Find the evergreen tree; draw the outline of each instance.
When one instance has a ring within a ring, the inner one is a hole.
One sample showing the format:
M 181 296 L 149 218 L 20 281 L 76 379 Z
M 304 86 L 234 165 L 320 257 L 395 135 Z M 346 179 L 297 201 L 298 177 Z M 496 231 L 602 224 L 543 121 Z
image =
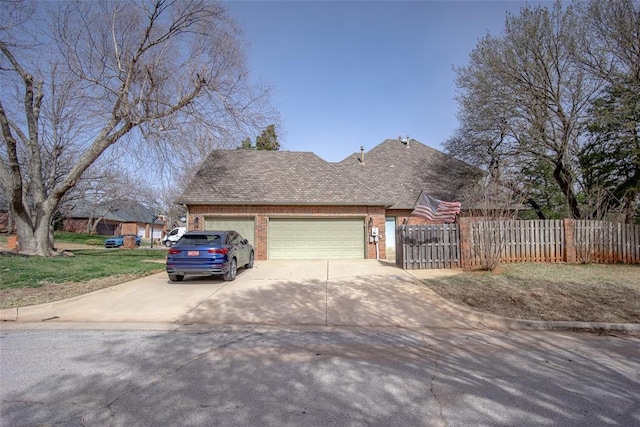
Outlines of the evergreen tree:
M 280 144 L 278 141 L 277 135 L 275 129 L 275 125 L 271 124 L 262 132 L 260 136 L 256 137 L 255 150 L 271 150 L 275 151 L 280 149 Z
M 252 145 L 251 141 L 252 140 L 248 137 L 243 140 L 239 149 L 250 150 L 252 150 L 256 148 Z

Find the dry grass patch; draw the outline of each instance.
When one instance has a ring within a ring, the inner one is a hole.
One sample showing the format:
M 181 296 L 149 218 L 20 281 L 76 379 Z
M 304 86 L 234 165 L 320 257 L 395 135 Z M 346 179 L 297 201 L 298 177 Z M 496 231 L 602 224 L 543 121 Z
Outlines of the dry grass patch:
M 511 318 L 553 321 L 576 321 L 622 323 L 640 323 L 640 266 L 630 265 L 599 265 L 533 264 L 508 264 L 493 272 L 466 272 L 460 275 L 424 280 L 425 284 L 443 297 L 453 302 L 473 309 Z

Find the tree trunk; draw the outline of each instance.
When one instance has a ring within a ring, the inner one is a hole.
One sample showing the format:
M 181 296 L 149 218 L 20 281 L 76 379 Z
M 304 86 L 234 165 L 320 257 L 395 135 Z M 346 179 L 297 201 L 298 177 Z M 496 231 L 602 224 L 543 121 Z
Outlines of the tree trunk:
M 14 233 L 15 231 L 14 215 L 12 210 L 9 206 L 8 215 L 7 229 L 10 234 Z
M 42 214 L 37 220 L 33 222 L 33 226 L 20 215 L 15 215 L 15 223 L 18 240 L 19 249 L 19 253 L 27 255 L 50 256 L 57 255 L 54 249 L 53 228 L 51 224 L 52 213 L 46 209 L 42 209 Z
M 573 219 L 581 219 L 581 214 L 578 202 L 571 187 L 570 175 L 562 163 L 562 160 L 555 163 L 553 175 L 557 183 L 567 202 L 570 213 Z
M 532 208 L 540 220 L 544 220 L 547 218 L 546 217 L 539 204 L 531 197 L 527 198 L 527 202 Z
M 635 209 L 634 202 L 637 193 L 634 191 L 630 191 L 626 196 L 625 200 L 624 221 L 627 224 L 634 224 Z
M 93 213 L 93 211 L 87 221 L 87 224 L 85 230 L 87 234 L 93 235 L 97 234 L 97 227 L 99 223 L 103 218 L 104 217 L 97 217 L 99 218 L 94 217 Z
M 101 218 L 94 218 L 91 223 L 91 228 L 90 226 L 89 234 L 93 235 L 97 235 L 97 227 L 100 221 L 103 220 L 103 217 L 99 217 Z

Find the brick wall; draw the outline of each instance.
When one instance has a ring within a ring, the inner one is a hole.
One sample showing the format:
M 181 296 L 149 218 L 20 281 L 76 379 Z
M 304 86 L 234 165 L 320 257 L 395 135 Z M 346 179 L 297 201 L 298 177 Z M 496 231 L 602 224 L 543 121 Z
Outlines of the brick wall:
M 62 231 L 70 232 L 85 233 L 87 230 L 88 223 L 88 219 L 76 218 L 64 218 L 62 225 Z M 107 220 L 101 219 L 98 228 L 98 233 L 102 232 L 101 229 L 106 224 L 114 231 L 106 233 L 103 228 L 102 235 L 112 235 L 125 234 L 121 231 L 122 229 L 122 224 L 111 220 Z M 137 228 L 134 228 L 131 234 L 137 234 Z
M 71 232 L 82 233 L 86 232 L 88 223 L 88 219 L 65 218 L 63 221 L 62 230 L 67 232 Z
M 420 216 L 412 215 L 412 210 L 408 209 L 399 209 L 395 210 L 387 210 L 387 217 L 396 217 L 396 225 L 403 225 L 404 221 L 407 221 L 406 225 L 424 225 L 441 224 L 441 222 L 435 221 L 431 221 L 425 218 Z
M 290 217 L 295 218 L 337 218 L 341 217 L 362 218 L 365 224 L 368 225 L 369 218 L 373 218 L 373 225 L 379 228 L 380 232 L 384 234 L 385 218 L 385 209 L 381 207 L 353 206 L 300 206 L 294 205 L 272 206 L 253 206 L 249 205 L 227 206 L 195 205 L 189 206 L 188 225 L 188 230 L 200 229 L 204 228 L 205 218 L 211 216 L 222 217 L 226 216 L 233 217 L 245 217 L 254 219 L 255 227 L 255 238 L 254 245 L 256 260 L 264 260 L 268 259 L 267 248 L 268 221 L 269 217 L 282 218 Z M 366 259 L 376 259 L 376 247 L 374 243 L 369 243 L 368 233 L 369 229 L 367 226 L 366 244 Z M 379 244 L 379 255 L 382 260 L 385 256 L 385 246 L 382 240 Z
M 122 224 L 121 233 L 124 234 L 130 234 L 137 235 L 138 230 L 138 226 L 137 223 L 124 223 Z

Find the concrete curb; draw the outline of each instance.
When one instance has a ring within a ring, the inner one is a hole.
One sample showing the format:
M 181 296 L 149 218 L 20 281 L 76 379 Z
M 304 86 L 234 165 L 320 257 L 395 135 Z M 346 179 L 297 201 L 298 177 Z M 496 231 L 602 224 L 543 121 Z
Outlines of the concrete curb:
M 508 318 L 493 314 L 478 311 L 453 303 L 442 297 L 429 288 L 432 292 L 438 296 L 442 303 L 457 311 L 465 317 L 468 321 L 477 323 L 478 325 L 492 329 L 555 331 L 581 330 L 586 331 L 596 330 L 609 331 L 636 332 L 640 332 L 640 324 L 636 323 L 616 323 L 594 322 L 560 321 L 541 321 L 512 318 Z M 417 277 L 409 271 L 405 271 L 411 276 L 422 286 L 429 287 L 423 283 L 423 279 Z

